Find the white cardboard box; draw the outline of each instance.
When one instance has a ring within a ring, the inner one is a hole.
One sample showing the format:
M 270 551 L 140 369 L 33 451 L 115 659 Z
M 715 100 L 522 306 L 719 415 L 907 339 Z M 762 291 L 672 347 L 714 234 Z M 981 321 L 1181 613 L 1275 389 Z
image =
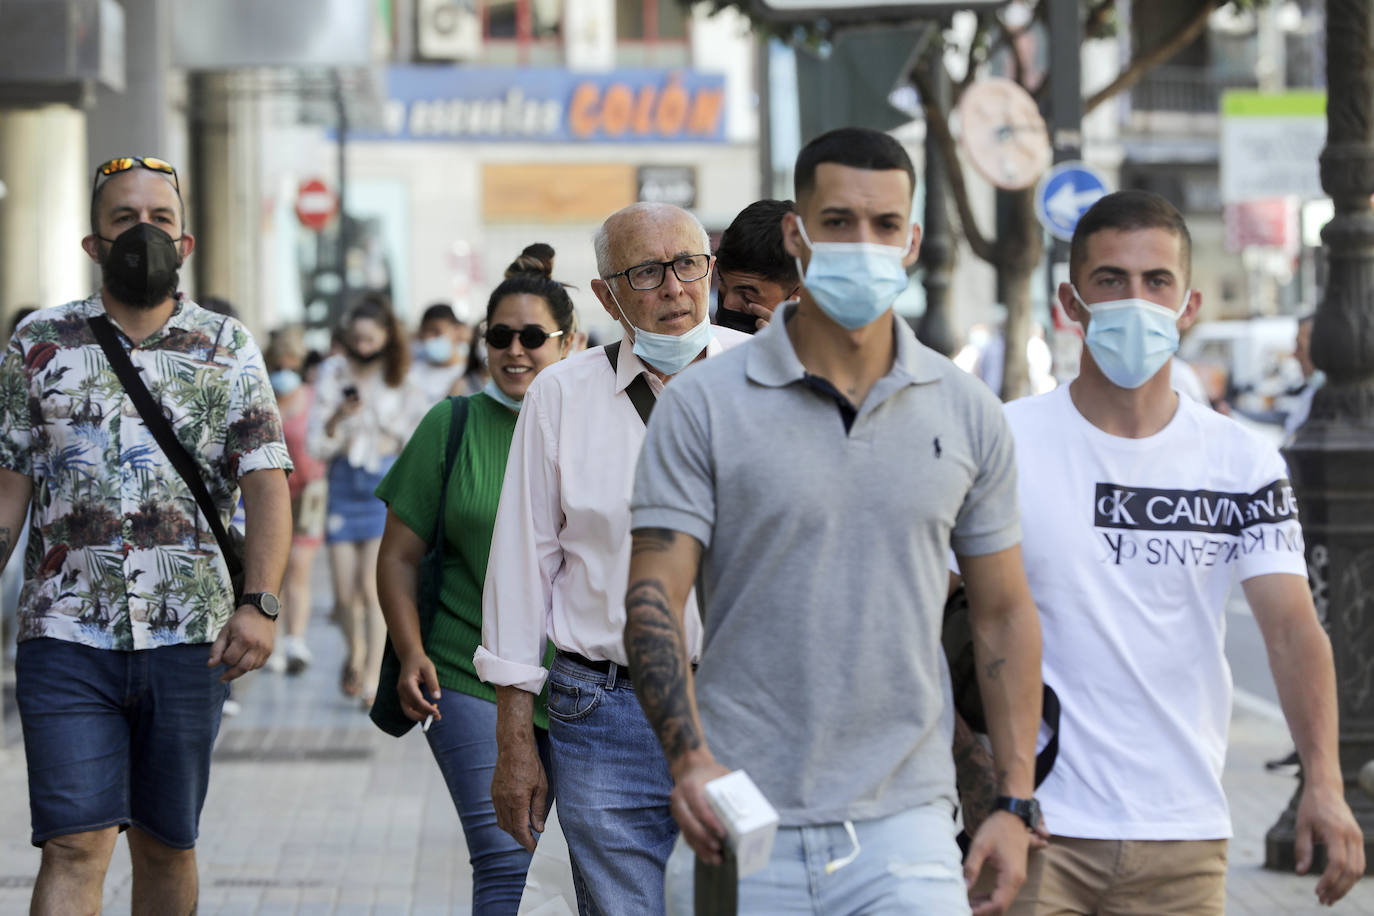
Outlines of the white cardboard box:
M 735 854 L 739 878 L 761 870 L 768 863 L 779 820 L 778 814 L 743 769 L 735 771 L 706 783 L 704 787 L 710 805 L 727 830 L 729 843 Z

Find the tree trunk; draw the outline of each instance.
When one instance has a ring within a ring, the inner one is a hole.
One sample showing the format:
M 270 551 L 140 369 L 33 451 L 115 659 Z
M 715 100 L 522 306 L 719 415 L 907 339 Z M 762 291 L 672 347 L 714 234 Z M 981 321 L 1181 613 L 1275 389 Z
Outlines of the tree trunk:
M 1043 232 L 1034 212 L 1034 188 L 1007 193 L 1009 208 L 1006 228 L 997 244 L 997 276 L 1007 313 L 1004 335 L 1004 363 L 1001 396 L 1005 402 L 1030 394 L 1027 354 L 1031 317 L 1031 277 L 1043 254 Z

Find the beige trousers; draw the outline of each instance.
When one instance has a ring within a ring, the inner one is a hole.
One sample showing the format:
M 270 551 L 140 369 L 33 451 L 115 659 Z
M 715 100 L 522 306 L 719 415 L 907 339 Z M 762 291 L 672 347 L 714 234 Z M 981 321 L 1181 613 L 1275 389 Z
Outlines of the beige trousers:
M 1227 863 L 1227 841 L 1125 841 L 1085 839 L 1054 836 L 1048 848 L 1030 853 L 1026 881 L 1007 916 L 1223 916 L 1225 909 L 1225 883 Z

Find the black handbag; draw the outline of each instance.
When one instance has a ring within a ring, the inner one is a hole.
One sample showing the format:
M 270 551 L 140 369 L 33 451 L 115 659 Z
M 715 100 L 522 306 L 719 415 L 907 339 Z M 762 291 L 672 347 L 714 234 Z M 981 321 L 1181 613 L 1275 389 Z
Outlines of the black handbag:
M 444 549 L 444 518 L 448 485 L 456 460 L 468 413 L 468 398 L 452 395 L 449 400 L 452 409 L 434 534 L 418 569 L 416 602 L 422 644 L 428 639 L 439 604 L 443 573 Z M 401 705 L 397 685 L 400 674 L 400 661 L 388 634 L 384 649 L 375 697 L 368 714 L 375 725 L 388 734 L 400 738 L 417 723 L 407 715 Z
M 146 427 L 188 488 L 213 534 L 230 575 L 236 607 L 243 595 L 245 576 L 243 564 L 244 535 L 235 528 L 225 529 L 194 459 L 174 433 L 170 423 L 149 391 L 118 340 L 117 332 L 106 316 L 102 314 L 88 318 L 87 322 L 118 378 L 143 420 Z

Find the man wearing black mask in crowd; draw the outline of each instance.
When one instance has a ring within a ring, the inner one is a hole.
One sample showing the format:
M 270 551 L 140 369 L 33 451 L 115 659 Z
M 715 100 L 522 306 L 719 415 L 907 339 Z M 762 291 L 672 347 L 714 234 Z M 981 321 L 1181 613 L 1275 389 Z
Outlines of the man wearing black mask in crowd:
M 204 310 L 178 292 L 178 270 L 194 248 L 173 166 L 149 156 L 113 159 L 97 168 L 91 203 L 92 231 L 81 244 L 102 272 L 102 290 L 89 298 L 42 311 L 21 322 L 0 361 L 0 569 L 33 502 L 19 618 L 16 694 L 24 734 L 33 843 L 43 849 L 30 912 L 46 914 L 99 911 L 105 873 L 120 830 L 126 829 L 133 869 L 133 911 L 194 912 L 197 896 L 196 838 L 227 682 L 263 664 L 271 652 L 277 599 L 291 538 L 286 446 L 263 359 L 246 328 L 235 319 Z M 188 482 L 199 478 L 218 526 L 227 527 L 241 491 L 248 525 L 245 546 L 228 561 Z M 164 424 L 188 458 L 183 478 L 153 431 Z M 244 578 L 236 591 L 230 566 L 241 566 Z
M 751 334 L 765 326 L 777 305 L 796 297 L 800 288 L 795 259 L 786 252 L 782 238 L 782 218 L 795 209 L 793 202 L 765 199 L 753 203 L 740 212 L 723 234 L 716 252 L 716 275 L 718 283 L 718 305 L 714 315 L 715 324 Z

